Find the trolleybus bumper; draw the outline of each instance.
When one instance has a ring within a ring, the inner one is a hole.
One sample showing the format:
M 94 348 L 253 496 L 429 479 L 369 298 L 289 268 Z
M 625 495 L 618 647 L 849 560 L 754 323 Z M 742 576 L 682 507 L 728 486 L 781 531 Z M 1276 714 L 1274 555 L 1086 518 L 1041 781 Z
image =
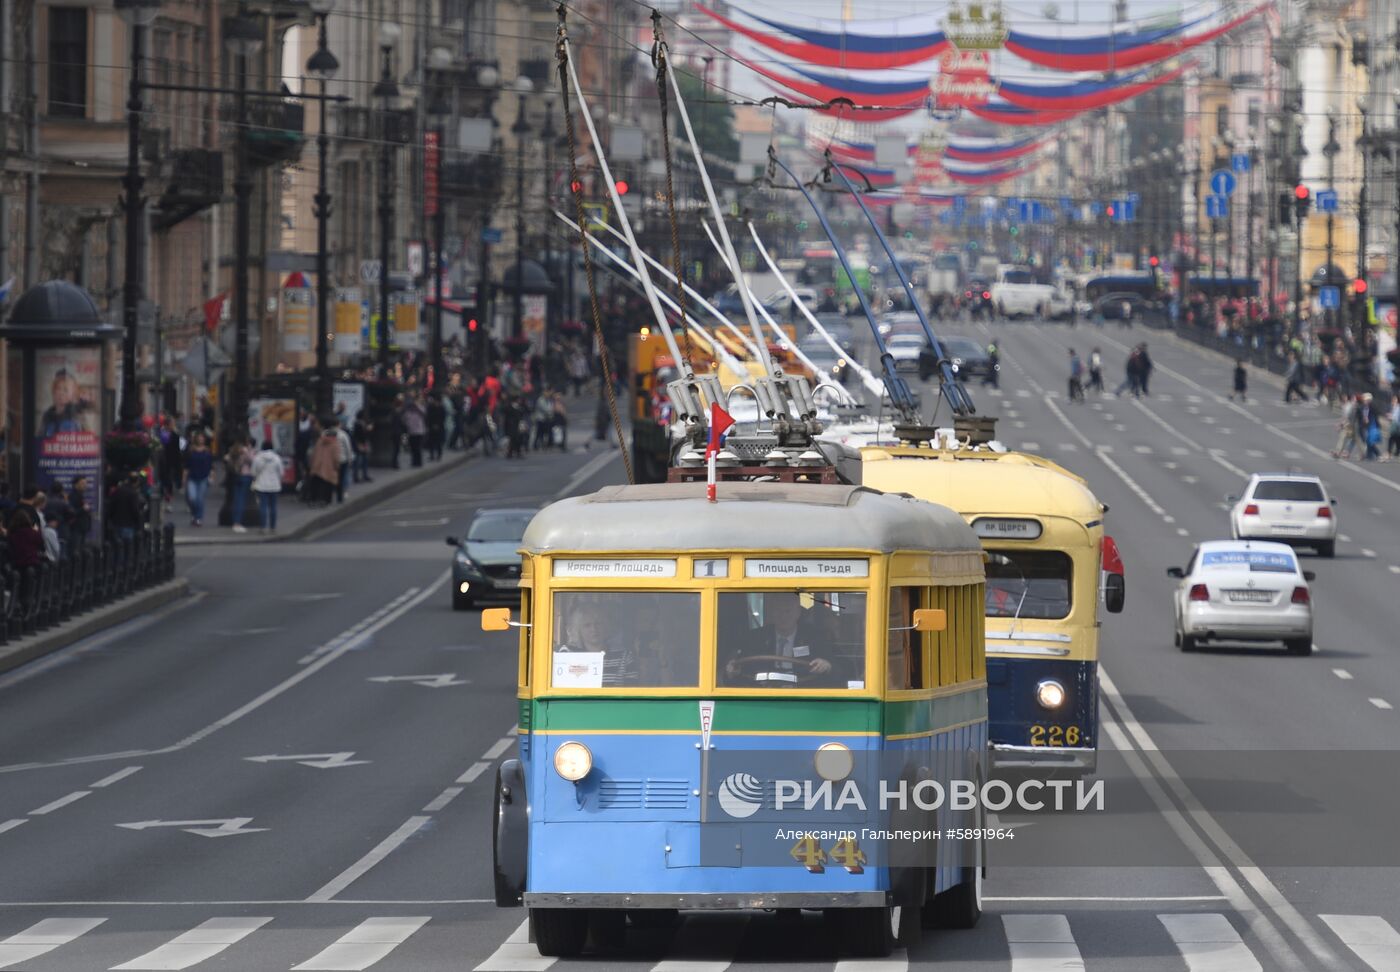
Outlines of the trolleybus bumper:
M 587 893 L 525 892 L 524 903 L 529 908 L 650 909 L 717 910 L 811 909 L 884 907 L 893 903 L 889 892 L 881 890 L 831 893 L 811 892 L 697 893 Z
M 990 748 L 993 769 L 1071 769 L 1087 772 L 1094 772 L 1097 762 L 1097 750 L 1090 748 L 1027 746 L 992 743 Z

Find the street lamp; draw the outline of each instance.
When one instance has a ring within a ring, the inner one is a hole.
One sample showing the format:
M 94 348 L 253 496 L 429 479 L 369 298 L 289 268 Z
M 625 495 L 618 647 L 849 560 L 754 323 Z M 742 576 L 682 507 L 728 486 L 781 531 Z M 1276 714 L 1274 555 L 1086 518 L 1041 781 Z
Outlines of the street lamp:
M 253 181 L 250 169 L 247 133 L 248 123 L 247 98 L 249 57 L 257 53 L 263 43 L 263 30 L 241 5 L 238 14 L 223 21 L 224 44 L 235 57 L 235 115 L 236 119 L 234 192 L 235 202 L 235 240 L 234 316 L 236 331 L 235 364 L 235 380 L 225 427 L 230 436 L 235 436 L 246 426 L 249 392 L 249 263 L 251 242 L 250 213 Z
M 428 113 L 435 127 L 436 149 L 433 165 L 434 186 L 432 193 L 425 193 L 425 205 L 433 224 L 433 259 L 430 264 L 433 275 L 434 313 L 431 336 L 430 358 L 435 389 L 445 385 L 444 377 L 442 309 L 442 264 L 445 245 L 445 209 L 442 196 L 444 159 L 446 144 L 446 123 L 451 110 L 444 81 L 434 87 L 428 107 Z M 429 67 L 440 75 L 452 64 L 452 52 L 445 47 L 434 47 L 429 54 Z
M 1335 158 L 1341 147 L 1336 140 L 1337 108 L 1333 105 L 1328 105 L 1326 109 L 1328 128 L 1328 139 L 1323 148 L 1323 153 L 1327 160 L 1328 182 L 1328 192 L 1334 192 Z M 1334 239 L 1334 210 L 1328 210 L 1326 226 L 1326 251 L 1325 286 L 1335 286 L 1333 279 Z M 1326 318 L 1329 328 L 1335 326 L 1335 310 L 1328 306 Z
M 327 128 L 327 84 L 338 70 L 339 62 L 327 47 L 327 18 L 334 5 L 334 0 L 310 0 L 310 7 L 318 22 L 318 46 L 307 61 L 306 69 L 308 74 L 320 80 L 319 122 L 317 138 L 318 160 L 317 192 L 314 197 L 314 212 L 317 222 L 317 244 L 316 265 L 317 287 L 316 399 L 318 414 L 331 414 L 333 397 L 328 361 L 330 324 L 328 318 L 330 298 L 328 232 L 332 198 L 327 185 L 329 138 Z
M 387 20 L 380 26 L 380 46 L 382 57 L 381 75 L 371 92 L 371 96 L 381 101 L 378 214 L 380 221 L 380 257 L 378 344 L 378 363 L 381 374 L 387 376 L 389 365 L 389 276 L 391 237 L 393 233 L 394 212 L 391 180 L 392 176 L 391 143 L 398 137 L 397 124 L 391 129 L 391 113 L 400 92 L 393 74 L 392 55 L 401 32 L 399 25 Z
M 496 181 L 493 177 L 487 180 L 490 184 L 488 191 L 483 192 L 482 230 L 480 236 L 480 253 L 476 296 L 477 330 L 471 339 L 473 364 L 483 374 L 490 365 L 491 343 L 489 336 L 494 320 L 490 263 L 492 214 Z M 492 132 L 489 147 L 494 154 L 491 158 L 492 163 L 499 161 L 500 138 L 495 134 L 494 103 L 501 80 L 500 72 L 493 62 L 486 62 L 477 67 L 475 76 L 477 87 L 485 93 L 485 115 L 491 120 Z M 499 169 L 480 165 L 477 170 L 484 173 L 496 173 Z
M 1369 177 L 1370 138 L 1369 129 L 1368 104 L 1365 96 L 1358 96 L 1355 102 L 1361 121 L 1361 134 L 1357 142 L 1361 150 L 1362 178 L 1358 191 L 1358 243 L 1356 280 L 1362 281 L 1359 292 L 1365 296 L 1367 276 L 1366 253 L 1368 246 L 1368 197 L 1367 182 Z M 1364 312 L 1360 320 L 1354 323 L 1363 325 L 1367 322 Z
M 143 294 L 141 256 L 141 228 L 144 212 L 144 201 L 141 194 L 144 182 L 140 169 L 141 64 L 145 31 L 156 19 L 160 0 L 116 0 L 115 9 L 130 28 L 130 73 L 127 105 L 128 149 L 127 166 L 123 182 L 123 205 L 125 221 L 125 268 L 123 292 L 123 319 L 122 378 L 120 424 L 124 431 L 134 432 L 140 429 L 143 408 L 138 389 L 136 359 L 139 307 Z
M 514 315 L 513 336 L 518 339 L 523 334 L 523 287 L 524 217 L 525 204 L 524 191 L 524 140 L 530 130 L 525 114 L 526 98 L 534 89 L 533 80 L 523 75 L 516 78 L 512 86 L 517 96 L 517 117 L 511 129 L 516 141 L 516 187 L 517 203 L 516 226 L 516 267 L 514 295 Z

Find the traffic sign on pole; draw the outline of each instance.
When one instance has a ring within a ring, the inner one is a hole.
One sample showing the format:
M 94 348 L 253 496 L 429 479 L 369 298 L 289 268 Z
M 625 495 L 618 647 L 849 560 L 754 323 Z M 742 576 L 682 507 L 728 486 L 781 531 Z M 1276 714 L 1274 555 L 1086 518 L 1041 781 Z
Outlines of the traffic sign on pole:
M 1326 189 L 1317 191 L 1315 198 L 1317 211 L 1321 213 L 1335 213 L 1338 209 L 1338 193 L 1333 189 Z
M 363 260 L 360 265 L 360 277 L 361 281 L 367 284 L 375 284 L 379 283 L 382 275 L 382 268 L 380 260 Z
M 1324 286 L 1319 289 L 1319 304 L 1322 309 L 1337 309 L 1341 307 L 1340 296 L 1340 289 L 1336 286 Z
M 1228 201 L 1226 197 L 1221 195 L 1208 195 L 1205 200 L 1206 217 L 1214 219 L 1227 217 L 1228 209 Z
M 1236 153 L 1231 156 L 1231 167 L 1234 172 L 1244 174 L 1251 171 L 1251 160 L 1248 153 Z
M 1212 174 L 1210 180 L 1210 187 L 1213 193 L 1220 196 L 1230 196 L 1234 192 L 1237 182 L 1234 174 L 1226 169 L 1217 169 Z

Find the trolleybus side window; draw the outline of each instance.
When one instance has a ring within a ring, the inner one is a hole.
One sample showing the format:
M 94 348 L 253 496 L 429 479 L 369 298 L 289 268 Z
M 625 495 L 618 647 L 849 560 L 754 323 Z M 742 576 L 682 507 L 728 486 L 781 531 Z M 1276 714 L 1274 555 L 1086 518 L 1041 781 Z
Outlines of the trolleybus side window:
M 775 688 L 864 688 L 866 596 L 863 592 L 790 590 L 758 592 L 721 592 L 718 596 L 718 619 L 717 684 L 730 687 Z
M 693 688 L 699 686 L 700 597 L 699 593 L 630 591 L 608 592 L 556 592 L 553 605 L 551 685 L 556 688 Z
M 935 587 L 932 591 L 932 607 L 944 610 L 948 619 L 943 630 L 934 633 L 935 663 L 938 685 L 952 685 L 957 681 L 955 652 L 957 627 L 958 622 L 955 589 L 946 587 Z
M 890 590 L 890 603 L 887 638 L 887 688 L 892 690 L 929 688 L 925 678 L 924 636 L 914 629 L 914 611 L 919 608 L 923 589 L 914 587 L 895 587 Z
M 1057 551 L 1014 549 L 1000 549 L 993 552 L 1005 557 L 1005 563 L 996 558 L 986 564 L 985 614 L 990 617 L 1011 618 L 1063 619 L 1069 615 L 1072 604 L 1071 596 L 1072 560 L 1067 554 Z
M 531 642 L 531 592 L 527 589 L 522 589 L 521 594 L 519 661 L 520 666 L 518 682 L 520 686 L 528 688 L 530 684 Z

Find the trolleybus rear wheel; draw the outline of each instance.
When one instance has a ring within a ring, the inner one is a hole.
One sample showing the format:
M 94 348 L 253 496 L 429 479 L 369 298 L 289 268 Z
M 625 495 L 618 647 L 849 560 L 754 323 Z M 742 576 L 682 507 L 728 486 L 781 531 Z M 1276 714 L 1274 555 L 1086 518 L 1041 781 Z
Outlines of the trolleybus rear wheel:
M 535 942 L 541 955 L 548 957 L 573 957 L 582 953 L 588 934 L 590 913 L 585 909 L 531 908 L 529 914 Z

